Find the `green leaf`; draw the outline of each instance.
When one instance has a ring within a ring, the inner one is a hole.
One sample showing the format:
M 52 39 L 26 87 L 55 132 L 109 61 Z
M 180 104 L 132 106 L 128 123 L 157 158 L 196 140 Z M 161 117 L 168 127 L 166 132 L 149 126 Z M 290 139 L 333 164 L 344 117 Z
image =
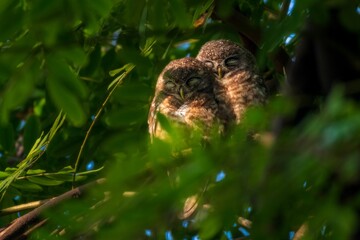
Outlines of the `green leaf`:
M 201 239 L 211 239 L 217 234 L 221 227 L 221 225 L 222 225 L 220 220 L 214 217 L 210 218 L 208 218 L 202 225 L 200 232 L 199 236 L 200 234 Z
M 171 132 L 172 130 L 172 129 L 169 119 L 167 117 L 160 113 L 157 114 L 157 118 L 159 122 L 159 123 L 162 127 L 162 128 L 168 132 Z
M 15 140 L 13 127 L 11 123 L 8 123 L 4 125 L 0 124 L 0 149 L 4 151 L 11 152 L 14 150 L 15 144 Z
M 3 198 L 9 186 L 15 182 L 19 177 L 23 175 L 25 171 L 41 157 L 45 151 L 44 146 L 47 146 L 63 123 L 64 123 L 65 117 L 60 113 L 54 122 L 49 131 L 46 135 L 42 134 L 35 142 L 33 146 L 24 160 L 23 160 L 18 164 L 18 168 L 6 168 L 7 173 L 13 171 L 7 178 L 0 182 L 0 187 L 1 199 Z M 39 186 L 30 185 L 29 188 L 35 191 L 39 190 Z M 19 184 L 24 182 L 20 180 L 15 186 L 21 189 L 21 184 Z M 29 183 L 26 180 L 24 184 Z
M 109 74 L 112 78 L 113 77 L 121 72 L 125 71 L 129 71 L 129 68 L 130 70 L 132 64 L 127 64 L 123 66 L 123 67 L 109 71 Z
M 342 23 L 348 30 L 355 32 L 359 32 L 360 30 L 360 14 L 356 12 L 357 7 L 356 6 L 355 1 L 353 5 L 342 9 L 339 16 Z
M 83 106 L 84 100 L 88 93 L 88 89 L 76 76 L 70 69 L 68 65 L 62 60 L 60 56 L 54 54 L 47 56 L 47 65 L 49 70 L 47 82 L 47 86 L 50 94 L 50 96 L 59 109 L 63 109 L 70 119 L 76 126 L 80 126 L 84 124 L 87 118 L 85 110 Z
M 41 185 L 48 186 L 56 186 L 61 184 L 65 182 L 64 181 L 60 181 L 43 176 L 33 176 L 35 177 L 28 176 L 27 179 L 31 182 Z
M 83 50 L 84 49 L 82 49 L 78 47 L 74 47 L 70 48 L 62 49 L 61 50 L 57 52 L 57 54 L 71 63 L 78 65 L 76 66 L 81 66 L 85 64 L 86 62 L 86 56 Z
M 3 179 L 9 176 L 10 174 L 7 172 L 0 171 L 0 179 Z
M 98 68 L 100 64 L 101 60 L 101 48 L 99 44 L 97 44 L 90 54 L 91 55 L 87 58 L 89 59 L 86 65 L 82 68 L 80 72 L 80 76 L 91 76 Z
M 37 184 L 30 182 L 26 180 L 18 180 L 15 182 L 11 183 L 12 186 L 20 190 L 22 190 L 32 192 L 39 192 L 43 190 L 43 188 Z
M 39 174 L 47 172 L 46 171 L 42 169 L 29 169 L 26 173 L 26 175 L 32 175 Z
M 73 173 L 74 172 L 74 168 L 71 166 L 67 166 L 65 167 L 58 172 L 60 173 Z
M 16 171 L 17 169 L 18 171 L 18 168 L 8 167 L 4 170 L 7 172 L 12 173 Z
M 73 180 L 73 174 L 69 173 L 55 173 L 47 176 L 48 178 L 60 181 L 72 182 Z M 87 176 L 76 176 L 76 181 L 82 181 L 87 179 Z
M 38 117 L 34 115 L 32 115 L 26 120 L 26 124 L 24 130 L 24 143 L 25 153 L 28 153 L 32 147 L 36 140 L 40 135 L 41 131 L 40 128 L 40 121 Z
M 86 171 L 77 173 L 77 176 L 80 176 L 87 175 L 99 172 L 103 170 L 104 168 L 104 166 L 101 167 L 97 169 Z
M 115 101 L 119 103 L 129 102 L 136 103 L 148 104 L 149 100 L 149 96 L 153 93 L 153 89 L 152 89 L 147 85 L 141 83 L 135 82 L 124 82 L 124 84 L 115 91 L 111 101 Z
M 129 63 L 118 69 L 113 70 L 108 73 L 112 76 L 114 76 L 119 73 L 123 71 L 125 71 L 114 80 L 109 84 L 108 89 L 112 88 L 114 85 L 122 83 L 122 80 L 126 77 L 128 73 L 132 71 L 135 66 L 134 64 Z
M 184 1 L 180 0 L 169 0 L 169 1 L 171 8 L 170 8 L 175 18 L 176 22 L 180 28 L 190 28 L 192 24 L 192 19 L 190 15 L 189 16 L 187 8 L 188 9 L 185 4 Z
M 71 70 L 69 66 L 61 55 L 57 54 L 51 54 L 46 57 L 47 65 L 49 72 L 49 78 L 57 81 L 65 88 L 70 92 L 80 99 L 84 99 L 88 94 L 88 90 L 86 86 L 83 82 L 79 80 L 75 73 Z
M 28 62 L 24 63 L 25 62 L 20 62 L 16 70 L 16 74 L 13 75 L 6 85 L 5 90 L 2 94 L 2 101 L 0 101 L 0 119 L 2 123 L 6 123 L 8 120 L 8 112 L 20 106 L 30 97 L 33 92 L 34 87 L 35 83 L 35 79 L 37 78 L 39 66 L 33 63 L 36 61 L 29 60 Z
M 84 109 L 80 101 L 77 96 L 70 91 L 57 79 L 48 79 L 47 84 L 48 89 L 51 97 L 55 104 L 66 113 L 69 118 L 76 126 L 80 126 L 84 124 L 86 120 L 86 114 Z
M 118 109 L 111 111 L 109 111 L 104 118 L 107 125 L 113 127 L 129 126 L 135 124 L 142 124 L 147 121 L 146 120 L 147 114 L 147 109 L 142 108 L 138 107 L 128 107 L 124 108 Z

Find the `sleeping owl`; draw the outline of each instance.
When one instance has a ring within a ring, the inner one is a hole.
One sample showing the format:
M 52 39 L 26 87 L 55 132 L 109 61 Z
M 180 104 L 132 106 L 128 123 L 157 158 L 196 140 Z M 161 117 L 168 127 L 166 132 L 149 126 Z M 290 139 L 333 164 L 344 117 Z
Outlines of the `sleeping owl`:
M 206 43 L 202 46 L 196 58 L 211 68 L 216 78 L 214 85 L 214 91 L 215 97 L 219 104 L 219 111 L 224 112 L 229 116 L 231 120 L 239 124 L 242 119 L 246 109 L 251 106 L 261 105 L 265 104 L 267 97 L 267 90 L 263 80 L 257 68 L 255 58 L 250 52 L 238 44 L 228 40 L 214 40 Z
M 215 80 L 210 68 L 200 61 L 194 58 L 187 57 L 171 61 L 164 69 L 158 78 L 154 95 L 149 112 L 148 119 L 149 131 L 151 138 L 156 137 L 165 140 L 168 136 L 168 134 L 161 125 L 158 119 L 158 113 L 162 114 L 171 121 L 189 128 L 200 128 L 205 131 L 209 131 L 212 127 L 225 121 L 219 112 L 218 105 L 214 96 L 214 84 Z

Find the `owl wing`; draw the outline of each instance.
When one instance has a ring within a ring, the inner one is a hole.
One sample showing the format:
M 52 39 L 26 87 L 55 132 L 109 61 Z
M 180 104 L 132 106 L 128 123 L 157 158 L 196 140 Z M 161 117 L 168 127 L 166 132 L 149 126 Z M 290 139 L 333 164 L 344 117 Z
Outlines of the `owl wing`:
M 222 83 L 225 88 L 225 92 L 220 92 L 219 98 L 223 99 L 223 102 L 226 102 L 235 115 L 237 125 L 240 123 L 243 117 L 245 112 L 249 107 L 254 106 L 261 106 L 266 104 L 267 98 L 267 89 L 260 75 L 253 71 L 241 70 L 232 73 L 222 79 Z

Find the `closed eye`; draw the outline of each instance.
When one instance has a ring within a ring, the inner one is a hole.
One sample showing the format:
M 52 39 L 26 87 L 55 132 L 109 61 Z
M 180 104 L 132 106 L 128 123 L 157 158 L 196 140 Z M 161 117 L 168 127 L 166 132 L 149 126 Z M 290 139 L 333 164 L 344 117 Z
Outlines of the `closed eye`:
M 192 77 L 188 79 L 186 84 L 191 88 L 193 88 L 199 85 L 202 79 L 199 77 Z
M 240 65 L 240 61 L 239 57 L 230 57 L 225 60 L 225 64 L 227 67 L 231 67 L 238 66 Z
M 204 64 L 209 67 L 212 68 L 214 67 L 214 64 L 210 61 L 205 61 Z
M 166 81 L 164 87 L 165 85 L 165 89 L 169 90 L 173 90 L 176 86 L 176 84 L 175 83 L 171 81 Z

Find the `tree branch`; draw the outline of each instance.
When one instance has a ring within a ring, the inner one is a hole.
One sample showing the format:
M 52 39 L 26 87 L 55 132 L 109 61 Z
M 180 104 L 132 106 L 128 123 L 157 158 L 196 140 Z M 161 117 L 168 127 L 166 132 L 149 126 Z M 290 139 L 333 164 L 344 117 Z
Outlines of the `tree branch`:
M 77 197 L 83 195 L 83 193 L 87 191 L 92 187 L 96 185 L 100 185 L 105 183 L 106 179 L 102 178 L 90 183 L 81 186 L 71 190 L 59 196 L 53 198 L 48 201 L 39 207 L 21 217 L 17 219 L 8 227 L 0 233 L 0 240 L 10 239 L 14 239 L 18 233 L 31 224 L 37 221 L 41 213 L 63 202 L 76 196 Z

